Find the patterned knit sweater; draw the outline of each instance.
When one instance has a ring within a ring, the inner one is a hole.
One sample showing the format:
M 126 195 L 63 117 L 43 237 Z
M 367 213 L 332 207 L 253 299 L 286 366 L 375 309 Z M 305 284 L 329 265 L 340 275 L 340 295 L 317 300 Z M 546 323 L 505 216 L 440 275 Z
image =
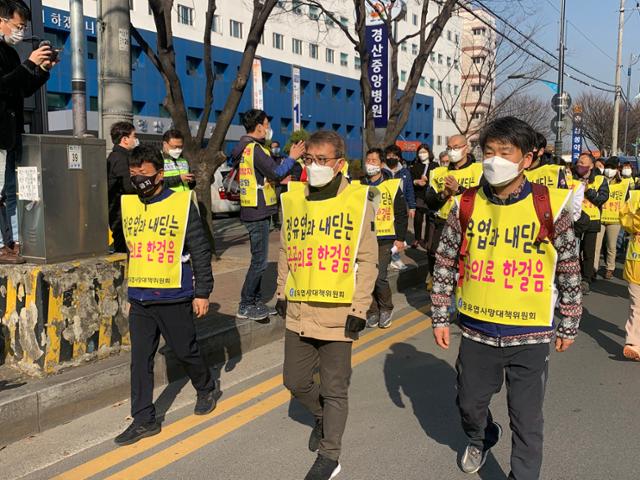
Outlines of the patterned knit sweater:
M 561 319 L 555 332 L 553 327 L 523 327 L 495 324 L 474 319 L 461 314 L 460 319 L 462 334 L 469 339 L 497 347 L 504 347 L 530 344 L 549 343 L 555 335 L 572 340 L 577 334 L 582 311 L 582 299 L 579 254 L 570 209 L 564 209 L 554 224 L 555 230 L 553 243 L 558 255 L 556 270 L 556 282 L 559 295 L 559 312 Z M 437 250 L 432 293 L 432 320 L 434 328 L 450 326 L 450 308 L 457 280 L 458 266 L 458 255 L 462 241 L 461 225 L 458 216 L 458 207 L 454 206 L 449 215 Z M 531 186 L 526 180 L 520 189 L 505 200 L 498 199 L 487 185 L 484 191 L 492 202 L 500 204 L 510 204 L 525 200 L 530 201 Z

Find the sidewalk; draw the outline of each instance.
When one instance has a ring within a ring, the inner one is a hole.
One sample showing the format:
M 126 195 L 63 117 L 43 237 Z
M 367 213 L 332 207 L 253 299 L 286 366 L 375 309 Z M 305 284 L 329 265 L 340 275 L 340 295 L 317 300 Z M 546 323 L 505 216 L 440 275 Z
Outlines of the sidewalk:
M 44 379 L 34 379 L 25 376 L 8 366 L 0 366 L 0 424 L 4 425 L 0 433 L 0 446 L 40 432 L 88 413 L 129 398 L 129 352 L 124 350 L 121 354 L 75 367 Z M 213 262 L 215 283 L 208 317 L 196 322 L 198 341 L 208 364 L 215 367 L 218 376 L 220 366 L 225 364 L 225 371 L 232 370 L 247 352 L 281 339 L 284 331 L 284 321 L 279 317 L 273 317 L 263 322 L 236 319 L 239 295 L 250 260 L 248 240 L 245 228 L 235 219 L 218 220 L 216 234 L 218 259 Z M 426 253 L 412 250 L 403 259 L 409 268 L 401 272 L 389 269 L 389 280 L 394 292 L 404 291 L 411 286 L 423 284 L 426 276 Z M 161 345 L 155 367 L 156 387 L 183 379 L 186 375 L 167 347 Z M 274 231 L 270 234 L 269 263 L 263 284 L 264 299 L 272 299 L 275 292 L 279 233 Z

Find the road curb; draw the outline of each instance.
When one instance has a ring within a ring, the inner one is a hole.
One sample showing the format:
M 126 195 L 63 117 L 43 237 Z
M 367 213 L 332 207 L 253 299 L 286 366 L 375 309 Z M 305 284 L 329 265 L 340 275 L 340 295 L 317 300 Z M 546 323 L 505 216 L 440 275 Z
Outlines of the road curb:
M 0 447 L 67 422 L 79 417 L 129 398 L 130 393 L 129 372 L 130 353 L 126 350 L 120 354 L 73 368 L 56 375 L 34 381 L 25 386 L 3 392 L 0 401 Z M 284 330 L 284 321 L 279 317 L 271 317 L 268 322 L 261 323 L 247 320 L 237 320 L 226 318 L 214 321 L 215 327 L 198 331 L 198 341 L 208 365 L 220 366 L 232 359 L 239 360 L 243 354 L 282 338 Z M 398 293 L 425 282 L 427 271 L 426 256 L 418 255 L 415 264 L 402 271 L 389 270 L 389 282 L 393 292 Z M 155 372 L 156 387 L 184 379 L 186 375 L 170 348 L 163 346 L 156 357 Z

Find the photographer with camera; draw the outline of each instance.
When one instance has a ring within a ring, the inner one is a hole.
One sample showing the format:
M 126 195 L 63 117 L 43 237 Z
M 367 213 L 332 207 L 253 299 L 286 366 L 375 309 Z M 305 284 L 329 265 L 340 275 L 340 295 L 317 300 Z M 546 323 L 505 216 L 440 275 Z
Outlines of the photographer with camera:
M 18 264 L 26 262 L 19 254 L 19 249 L 14 239 L 10 218 L 16 214 L 16 166 L 20 161 L 22 147 L 21 136 L 24 131 L 24 99 L 32 95 L 46 83 L 49 78 L 49 71 L 57 62 L 57 52 L 48 45 L 42 45 L 31 53 L 28 59 L 22 62 L 15 48 L 17 44 L 24 40 L 26 30 L 31 17 L 30 9 L 20 0 L 0 0 L 0 175 L 5 175 L 0 181 L 3 185 L 0 197 L 0 230 L 3 245 L 0 249 L 0 264 Z

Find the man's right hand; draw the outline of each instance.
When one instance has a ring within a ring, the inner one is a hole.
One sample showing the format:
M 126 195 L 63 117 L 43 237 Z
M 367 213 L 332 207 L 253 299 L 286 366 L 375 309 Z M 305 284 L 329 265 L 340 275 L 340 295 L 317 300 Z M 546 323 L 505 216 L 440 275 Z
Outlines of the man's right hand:
M 289 155 L 292 159 L 297 160 L 304 154 L 305 150 L 305 142 L 301 140 L 297 143 L 292 145 L 290 149 Z
M 445 192 L 448 197 L 455 195 L 459 189 L 459 184 L 455 178 L 455 177 L 451 176 L 447 176 L 445 179 Z
M 450 327 L 433 327 L 433 334 L 437 345 L 443 349 L 448 349 L 450 344 Z
M 51 56 L 52 52 L 52 48 L 48 45 L 44 45 L 33 51 L 29 57 L 29 60 L 38 66 L 42 65 L 46 61 L 50 61 Z
M 195 175 L 192 173 L 187 173 L 189 174 L 184 174 L 180 175 L 182 181 L 187 183 L 191 182 L 195 179 Z

